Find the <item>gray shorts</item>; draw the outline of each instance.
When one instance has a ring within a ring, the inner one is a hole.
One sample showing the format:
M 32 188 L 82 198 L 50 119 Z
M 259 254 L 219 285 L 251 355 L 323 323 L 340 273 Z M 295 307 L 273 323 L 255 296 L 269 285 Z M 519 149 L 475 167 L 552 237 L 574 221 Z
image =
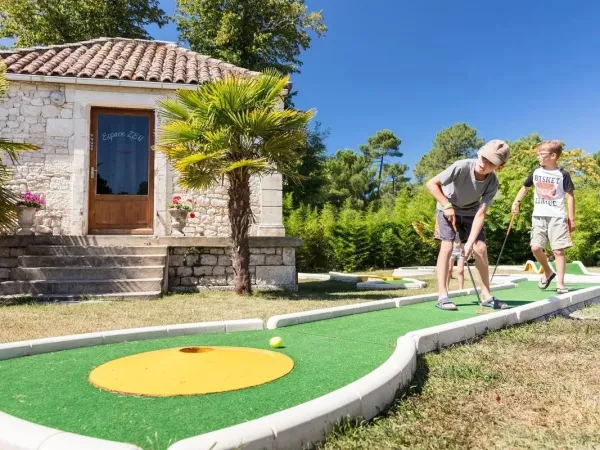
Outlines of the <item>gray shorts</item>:
M 456 235 L 451 222 L 444 216 L 443 211 L 437 210 L 436 222 L 437 223 L 435 239 L 443 241 L 449 241 L 454 242 Z M 466 243 L 469 237 L 473 224 L 474 216 L 455 216 L 455 223 L 459 238 L 461 243 Z M 475 241 L 480 241 L 485 242 L 485 227 L 483 227 Z
M 569 248 L 573 246 L 567 221 L 565 218 L 555 217 L 536 217 L 532 217 L 531 241 L 531 245 L 540 247 L 544 249 L 550 241 L 551 250 L 559 250 Z

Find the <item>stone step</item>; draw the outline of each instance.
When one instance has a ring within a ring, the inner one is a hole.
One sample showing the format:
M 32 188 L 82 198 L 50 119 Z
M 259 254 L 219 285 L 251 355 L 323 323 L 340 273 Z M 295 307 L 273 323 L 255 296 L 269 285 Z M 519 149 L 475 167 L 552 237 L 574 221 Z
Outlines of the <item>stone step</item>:
M 85 282 L 89 280 L 109 280 L 160 278 L 164 277 L 164 266 L 138 266 L 116 267 L 88 267 L 76 266 L 74 267 L 46 267 L 24 268 L 13 268 L 11 274 L 11 279 L 18 281 L 50 280 L 54 281 L 69 280 L 81 280 L 81 282 Z
M 28 295 L 65 296 L 92 296 L 106 294 L 118 294 L 148 292 L 156 292 L 162 290 L 162 278 L 149 278 L 151 279 L 105 280 L 90 280 L 83 282 L 80 280 L 75 280 L 45 281 L 41 280 L 27 281 L 13 281 L 0 283 L 0 296 L 20 294 Z
M 26 251 L 26 255 L 31 256 L 100 256 L 145 255 L 166 255 L 167 247 L 133 246 L 78 246 L 56 245 L 32 245 L 27 247 Z
M 164 266 L 166 263 L 166 255 L 127 255 L 91 256 L 22 256 L 18 257 L 19 266 L 25 268 L 52 267 L 70 267 L 74 266 L 79 267 L 117 267 L 140 266 Z

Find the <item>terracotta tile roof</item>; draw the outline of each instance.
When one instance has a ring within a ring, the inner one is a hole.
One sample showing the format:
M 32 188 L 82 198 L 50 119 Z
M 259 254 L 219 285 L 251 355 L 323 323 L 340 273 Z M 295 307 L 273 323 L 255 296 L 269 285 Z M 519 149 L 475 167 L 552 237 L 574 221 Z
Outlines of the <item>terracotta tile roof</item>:
M 4 60 L 8 73 L 34 75 L 126 80 L 169 83 L 198 84 L 222 78 L 228 74 L 253 75 L 257 73 L 189 50 L 168 42 L 118 38 L 101 38 L 90 41 L 45 47 L 18 49 L 0 50 L 0 59 Z

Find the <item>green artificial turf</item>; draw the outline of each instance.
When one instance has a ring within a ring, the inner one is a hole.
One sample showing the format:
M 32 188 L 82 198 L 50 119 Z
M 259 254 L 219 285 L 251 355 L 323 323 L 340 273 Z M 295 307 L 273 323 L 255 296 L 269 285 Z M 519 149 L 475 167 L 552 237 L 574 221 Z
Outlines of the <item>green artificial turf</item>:
M 250 420 L 294 406 L 340 388 L 374 370 L 390 356 L 397 338 L 409 331 L 475 316 L 478 307 L 474 295 L 455 299 L 460 311 L 455 312 L 441 311 L 431 302 L 273 330 L 179 337 L 84 348 L 15 359 L 0 362 L 0 410 L 33 422 L 71 432 L 117 441 L 134 443 L 146 449 L 163 450 L 171 443 L 184 438 Z M 225 393 L 186 397 L 146 398 L 120 395 L 102 391 L 91 386 L 87 379 L 91 369 L 113 359 L 142 352 L 173 347 L 199 345 L 218 345 L 268 348 L 268 339 L 276 335 L 283 337 L 285 347 L 281 351 L 296 361 L 293 371 L 284 377 L 261 386 Z M 540 291 L 533 282 L 525 282 L 516 288 L 494 293 L 513 306 L 551 296 L 551 291 Z M 583 285 L 569 285 L 571 289 L 588 287 Z

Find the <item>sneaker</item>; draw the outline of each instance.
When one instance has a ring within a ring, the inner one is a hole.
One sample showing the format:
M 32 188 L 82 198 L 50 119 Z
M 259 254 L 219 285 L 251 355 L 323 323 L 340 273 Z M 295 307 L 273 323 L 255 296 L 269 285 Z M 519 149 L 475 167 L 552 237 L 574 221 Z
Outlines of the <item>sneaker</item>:
M 492 297 L 488 299 L 481 302 L 481 305 L 485 307 L 490 307 L 494 309 L 506 309 L 510 308 L 510 306 L 504 302 L 501 301 L 495 297 Z
M 455 304 L 451 301 L 450 301 L 448 297 L 443 297 L 445 298 L 439 298 L 436 304 L 436 307 L 443 310 L 448 310 L 453 311 L 458 310 L 458 309 Z

